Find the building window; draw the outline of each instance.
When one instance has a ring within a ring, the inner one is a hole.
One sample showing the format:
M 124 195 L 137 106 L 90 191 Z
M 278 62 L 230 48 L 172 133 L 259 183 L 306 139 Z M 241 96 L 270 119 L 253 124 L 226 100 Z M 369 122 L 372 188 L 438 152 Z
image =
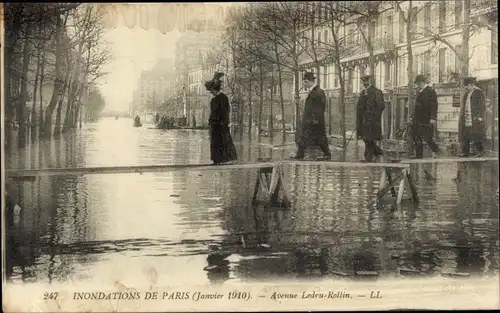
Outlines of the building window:
M 386 34 L 387 41 L 388 43 L 392 43 L 394 38 L 393 37 L 393 17 L 394 16 L 391 15 L 387 16 Z
M 431 60 L 431 52 L 432 51 L 428 50 L 424 53 L 424 75 L 429 76 L 430 76 Z
M 405 15 L 403 11 L 400 11 L 399 14 L 399 43 L 403 43 L 405 40 Z
M 372 28 L 367 31 L 370 32 L 371 36 L 371 38 L 375 37 L 375 34 L 377 30 L 377 22 L 376 20 L 372 20 L 370 24 L 371 27 Z
M 390 82 L 391 80 L 391 66 L 390 62 L 387 61 L 384 63 L 385 69 L 384 68 L 385 74 L 385 80 L 386 82 Z
M 353 70 L 351 69 L 349 69 L 348 74 L 348 90 L 352 92 L 354 91 L 353 88 L 353 78 L 354 80 Z
M 446 13 L 446 2 L 444 1 L 440 1 L 439 4 L 439 32 L 444 33 L 442 32 L 446 32 L 446 18 L 447 20 Z
M 440 49 L 439 50 L 439 57 L 438 55 L 439 61 L 438 59 L 439 65 L 439 71 L 438 82 L 440 83 L 444 82 L 446 75 L 446 48 L 442 48 Z
M 424 35 L 426 36 L 430 36 L 431 32 L 431 6 L 428 4 L 427 3 L 424 9 Z
M 491 64 L 498 64 L 498 39 L 496 33 L 496 32 L 491 31 L 491 50 L 490 48 L 491 54 Z
M 414 76 L 418 74 L 419 74 L 418 71 L 418 60 L 419 56 L 415 54 L 414 56 L 413 54 L 412 63 L 412 69 Z
M 333 70 L 333 85 L 334 83 L 333 87 L 336 88 L 339 86 L 339 76 L 338 78 L 339 74 L 337 73 L 337 69 L 335 64 Z
M 329 87 L 328 84 L 328 67 L 326 66 L 324 66 L 323 81 L 323 89 L 327 89 Z
M 459 54 L 461 54 L 462 45 L 455 45 L 455 71 L 456 73 L 460 73 L 461 66 L 461 62 Z
M 456 0 L 455 3 L 455 28 L 459 29 L 461 25 L 463 18 L 463 5 L 462 0 Z

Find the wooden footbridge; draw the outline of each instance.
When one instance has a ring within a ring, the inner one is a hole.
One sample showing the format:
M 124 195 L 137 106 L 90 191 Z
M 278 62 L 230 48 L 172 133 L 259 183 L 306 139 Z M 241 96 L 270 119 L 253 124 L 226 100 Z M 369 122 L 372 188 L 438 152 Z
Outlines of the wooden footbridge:
M 254 169 L 258 172 L 257 179 L 254 186 L 253 203 L 257 199 L 259 192 L 265 193 L 267 205 L 277 205 L 288 207 L 290 203 L 283 172 L 283 165 L 322 165 L 327 167 L 356 168 L 382 168 L 378 192 L 375 200 L 379 200 L 390 191 L 392 197 L 396 198 L 396 203 L 400 205 L 406 186 L 408 186 L 412 199 L 416 204 L 419 200 L 418 193 L 410 173 L 410 164 L 473 162 L 498 161 L 498 157 L 484 157 L 480 158 L 453 158 L 431 159 L 401 160 L 384 163 L 372 163 L 325 161 L 304 161 L 286 160 L 239 164 L 211 165 L 213 164 L 153 165 L 70 168 L 21 169 L 10 169 L 4 171 L 7 179 L 25 181 L 36 180 L 37 177 L 44 176 L 71 175 L 113 174 L 165 172 L 180 171 L 212 171 Z M 283 196 L 281 200 L 278 199 L 280 190 Z

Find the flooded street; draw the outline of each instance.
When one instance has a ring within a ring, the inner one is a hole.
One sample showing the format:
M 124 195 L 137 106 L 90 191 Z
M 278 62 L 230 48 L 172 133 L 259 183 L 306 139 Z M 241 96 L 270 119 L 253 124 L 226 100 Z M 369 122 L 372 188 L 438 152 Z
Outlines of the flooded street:
M 380 168 L 330 168 L 325 165 L 285 165 L 285 180 L 290 193 L 292 205 L 290 209 L 255 207 L 251 205 L 252 190 L 256 177 L 256 170 L 179 171 L 166 173 L 43 176 L 32 182 L 16 182 L 11 191 L 20 202 L 22 210 L 18 221 L 8 228 L 7 258 L 7 279 L 14 283 L 90 282 L 107 283 L 116 279 L 122 283 L 168 285 L 271 280 L 353 276 L 353 271 L 379 271 L 383 277 L 395 277 L 400 268 L 412 269 L 431 276 L 446 272 L 490 276 L 499 276 L 498 161 L 488 162 L 429 164 L 412 165 L 412 173 L 418 188 L 421 203 L 417 206 L 404 199 L 402 210 L 396 209 L 390 201 L 376 208 L 369 204 L 377 192 Z M 6 157 L 6 168 L 39 168 L 210 163 L 208 132 L 203 130 L 157 130 L 146 124 L 141 128 L 133 128 L 131 119 L 103 119 L 97 123 L 85 125 L 82 130 L 49 143 L 38 143 Z M 282 159 L 295 151 L 293 145 L 271 151 L 270 147 L 246 140 L 237 145 L 240 162 L 255 161 L 259 158 Z M 357 158 L 353 142 L 346 158 L 351 161 Z M 212 251 L 231 254 L 225 260 L 219 260 Z M 462 177 L 458 183 L 453 180 L 460 168 Z M 217 265 L 217 270 L 206 270 L 209 265 Z M 434 179 L 427 178 L 423 169 L 432 174 Z M 333 150 L 334 157 L 342 150 Z

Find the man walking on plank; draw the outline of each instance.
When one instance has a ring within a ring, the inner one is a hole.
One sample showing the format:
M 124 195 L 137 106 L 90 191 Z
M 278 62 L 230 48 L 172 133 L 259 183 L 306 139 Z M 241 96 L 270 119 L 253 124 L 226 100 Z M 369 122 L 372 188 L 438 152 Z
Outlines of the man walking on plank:
M 460 145 L 460 152 L 459 156 L 466 157 L 470 155 L 470 142 L 473 141 L 476 151 L 476 156 L 480 157 L 484 155 L 484 147 L 483 143 L 485 138 L 486 129 L 485 124 L 485 113 L 486 109 L 484 92 L 480 88 L 476 86 L 476 77 L 468 77 L 464 79 L 464 87 L 467 92 L 464 96 L 460 109 L 459 124 L 459 131 L 458 133 Z
M 423 159 L 423 139 L 431 149 L 433 153 L 433 157 L 435 157 L 440 153 L 440 149 L 434 140 L 434 135 L 436 124 L 438 108 L 437 95 L 434 89 L 427 84 L 425 76 L 421 75 L 417 75 L 415 79 L 415 83 L 418 87 L 418 92 L 415 100 L 415 104 L 411 124 L 412 135 L 415 149 L 415 154 L 409 157 L 413 159 Z
M 381 148 L 378 146 L 376 141 L 382 140 L 382 134 L 381 119 L 382 113 L 385 108 L 384 98 L 382 91 L 371 84 L 371 75 L 365 75 L 360 78 L 365 88 L 361 92 L 357 104 L 357 139 L 363 139 L 365 144 L 364 159 L 362 162 L 372 162 L 374 157 L 381 157 L 383 153 Z
M 310 90 L 305 102 L 303 118 L 300 132 L 296 138 L 297 149 L 297 153 L 293 159 L 303 160 L 306 148 L 315 146 L 320 148 L 324 155 L 324 159 L 327 160 L 331 159 L 331 155 L 328 144 L 328 140 L 326 134 L 325 111 L 326 107 L 326 94 L 315 82 L 316 78 L 312 72 L 305 72 L 303 79 L 303 83 L 306 88 Z

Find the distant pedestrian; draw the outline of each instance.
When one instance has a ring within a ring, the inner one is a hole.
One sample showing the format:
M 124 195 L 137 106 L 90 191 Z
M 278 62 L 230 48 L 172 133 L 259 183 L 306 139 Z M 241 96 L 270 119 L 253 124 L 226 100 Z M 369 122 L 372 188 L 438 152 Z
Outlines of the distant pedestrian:
M 476 150 L 476 156 L 480 157 L 484 155 L 484 142 L 486 134 L 485 120 L 486 106 L 484 93 L 476 84 L 476 77 L 468 77 L 464 79 L 464 87 L 467 91 L 462 100 L 459 118 L 459 130 L 458 134 L 460 145 L 460 152 L 459 156 L 466 157 L 470 155 L 470 142 L 472 141 Z
M 230 110 L 229 99 L 225 94 L 221 92 L 221 87 L 222 83 L 220 79 L 224 74 L 215 72 L 213 79 L 204 83 L 206 88 L 214 97 L 211 99 L 210 106 L 210 115 L 209 119 L 210 131 L 210 143 L 211 159 L 214 164 L 218 164 L 237 160 L 237 153 L 231 136 L 229 127 L 230 121 Z
M 374 157 L 376 158 L 383 155 L 382 149 L 377 145 L 377 141 L 382 140 L 382 136 L 381 117 L 385 106 L 383 94 L 381 90 L 373 86 L 371 82 L 371 75 L 365 75 L 360 78 L 364 87 L 364 88 L 361 92 L 357 104 L 357 138 L 363 140 L 365 144 L 364 159 L 362 162 L 372 162 Z
M 305 150 L 308 147 L 317 146 L 323 151 L 325 161 L 331 159 L 331 153 L 328 144 L 328 139 L 326 135 L 325 111 L 326 107 L 326 94 L 315 82 L 316 78 L 312 72 L 305 72 L 303 79 L 303 84 L 309 91 L 308 95 L 305 101 L 304 111 L 301 128 L 297 138 L 297 153 L 294 158 L 300 160 L 304 158 Z
M 417 159 L 423 158 L 423 139 L 431 149 L 434 157 L 441 152 L 434 139 L 434 134 L 436 126 L 438 107 L 437 95 L 434 89 L 427 84 L 425 76 L 421 75 L 416 75 L 415 82 L 418 88 L 418 92 L 415 101 L 411 123 L 411 130 L 413 142 L 414 142 L 415 154 L 411 155 L 410 158 Z
M 196 122 L 195 111 L 193 111 L 192 114 L 192 127 L 195 128 L 196 128 L 197 124 L 196 126 Z

